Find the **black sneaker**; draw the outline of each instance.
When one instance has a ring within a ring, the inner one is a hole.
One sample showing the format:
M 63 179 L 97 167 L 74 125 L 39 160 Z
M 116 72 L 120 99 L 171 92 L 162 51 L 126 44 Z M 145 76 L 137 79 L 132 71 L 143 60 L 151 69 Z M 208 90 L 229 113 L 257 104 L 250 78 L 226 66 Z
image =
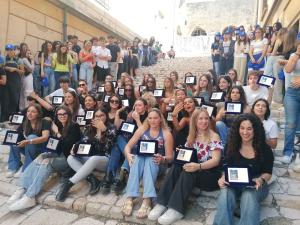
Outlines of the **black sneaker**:
M 101 193 L 105 195 L 110 193 L 110 189 L 111 185 L 113 182 L 113 177 L 112 173 L 107 173 L 109 174 L 106 174 L 103 180 L 101 188 Z
M 114 192 L 118 195 L 122 193 L 123 190 L 126 186 L 127 181 L 128 177 L 128 173 L 125 169 L 121 169 L 120 174 L 118 179 L 115 179 L 115 182 L 113 183 L 113 187 L 112 187 Z

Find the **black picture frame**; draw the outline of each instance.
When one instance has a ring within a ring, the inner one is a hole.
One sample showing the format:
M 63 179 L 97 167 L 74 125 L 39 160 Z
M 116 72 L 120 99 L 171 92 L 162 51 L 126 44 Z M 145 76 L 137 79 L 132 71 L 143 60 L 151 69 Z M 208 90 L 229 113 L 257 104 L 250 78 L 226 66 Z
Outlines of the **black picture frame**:
M 52 104 L 56 106 L 61 105 L 63 103 L 64 99 L 64 97 L 62 96 L 53 96 L 52 99 Z
M 51 136 L 50 136 L 47 142 L 46 146 L 46 150 L 52 152 L 56 152 L 57 150 L 58 145 L 60 140 L 58 138 Z
M 91 144 L 83 143 L 79 143 L 75 145 L 74 147 L 75 149 L 74 148 L 75 152 L 74 150 L 76 156 L 90 156 L 91 149 L 92 145 Z
M 135 124 L 127 122 L 122 122 L 121 126 L 120 127 L 120 131 L 126 133 L 133 134 L 136 129 L 137 128 Z
M 260 75 L 259 79 L 258 79 L 257 83 L 262 86 L 269 87 L 275 84 L 276 78 L 271 76 L 264 75 Z
M 196 85 L 197 81 L 197 80 L 196 76 L 186 76 L 185 79 L 185 84 L 188 85 Z
M 125 92 L 125 88 L 119 88 L 118 91 L 118 95 L 123 96 L 124 96 Z
M 167 115 L 166 121 L 167 119 L 167 121 L 172 122 L 173 120 L 173 118 L 172 113 L 174 112 L 168 112 Z
M 86 124 L 85 116 L 76 116 L 76 123 L 80 126 L 85 126 Z
M 197 153 L 196 149 L 192 148 L 184 147 L 178 147 L 178 149 L 176 149 L 174 157 L 174 163 L 184 165 L 182 164 L 193 162 L 198 163 Z
M 226 110 L 226 114 L 242 114 L 243 112 L 243 103 L 241 102 L 225 102 L 225 104 L 224 109 Z
M 155 140 L 139 140 L 138 143 L 137 153 L 138 155 L 147 156 L 152 156 L 158 152 L 158 142 Z
M 158 97 L 159 98 L 164 97 L 164 89 L 154 89 L 153 94 L 154 97 Z
M 197 101 L 198 105 L 199 106 L 200 106 L 205 103 L 205 101 L 203 97 L 195 97 L 193 98 Z
M 218 91 L 220 92 L 212 92 L 210 97 L 210 101 L 213 102 L 221 102 L 225 101 L 225 97 L 226 93 L 222 91 Z
M 200 108 L 205 108 L 207 111 L 209 115 L 209 117 L 212 117 L 216 115 L 217 108 L 215 108 L 217 107 L 212 105 L 206 104 L 202 104 Z
M 104 86 L 99 86 L 97 89 L 97 93 L 104 93 L 105 91 Z
M 10 118 L 10 123 L 13 125 L 20 125 L 24 122 L 25 118 L 25 115 L 16 113 L 14 114 L 12 114 Z
M 127 99 L 123 99 L 122 102 L 122 106 L 125 107 L 129 107 L 130 103 L 129 105 L 129 100 Z
M 251 167 L 249 166 L 241 166 L 225 165 L 224 168 L 225 181 L 228 182 L 230 187 L 240 188 L 249 187 L 254 187 L 255 183 L 252 179 Z
M 17 143 L 18 143 L 20 139 L 20 135 L 17 131 L 7 130 L 4 138 L 3 143 L 5 145 L 17 145 Z
M 91 120 L 93 119 L 95 111 L 93 110 L 87 110 L 86 112 L 85 110 L 85 114 L 84 118 L 86 121 Z
M 114 86 L 115 89 L 117 86 L 117 81 L 112 81 L 112 82 Z

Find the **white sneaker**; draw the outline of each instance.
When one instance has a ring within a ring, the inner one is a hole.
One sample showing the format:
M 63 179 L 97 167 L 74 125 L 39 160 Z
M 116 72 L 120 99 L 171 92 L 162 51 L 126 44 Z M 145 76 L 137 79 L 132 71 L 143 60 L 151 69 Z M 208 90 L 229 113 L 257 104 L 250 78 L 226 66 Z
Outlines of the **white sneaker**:
M 293 156 L 293 154 L 292 154 L 289 156 L 285 155 L 280 157 L 275 157 L 275 160 L 279 161 L 285 164 L 290 164 L 292 160 Z
M 178 220 L 182 219 L 183 218 L 183 214 L 182 214 L 177 211 L 173 209 L 169 208 L 163 215 L 158 218 L 158 222 L 163 225 L 167 225 L 172 224 Z
M 22 168 L 21 168 L 14 174 L 14 178 L 18 178 L 22 176 L 23 172 L 22 173 Z
M 163 213 L 167 208 L 164 206 L 160 204 L 156 204 L 155 206 L 150 212 L 148 216 L 148 219 L 151 220 L 156 221 Z
M 25 195 L 21 198 L 21 199 L 9 206 L 8 209 L 11 211 L 16 211 L 25 209 L 30 208 L 36 205 L 36 202 L 35 198 L 30 198 Z
M 12 178 L 16 172 L 17 171 L 13 171 L 9 170 L 8 172 L 7 170 L 6 177 L 7 178 Z
M 25 191 L 25 189 L 23 188 L 18 188 L 14 193 L 8 200 L 7 203 L 10 204 L 19 199 L 24 195 Z

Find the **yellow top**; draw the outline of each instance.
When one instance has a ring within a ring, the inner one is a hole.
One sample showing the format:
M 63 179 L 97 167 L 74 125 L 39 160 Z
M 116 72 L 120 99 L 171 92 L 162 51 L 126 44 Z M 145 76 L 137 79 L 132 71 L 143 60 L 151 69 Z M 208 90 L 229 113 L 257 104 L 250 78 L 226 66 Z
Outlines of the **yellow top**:
M 52 57 L 52 66 L 54 69 L 54 71 L 61 72 L 69 72 L 69 64 L 70 66 L 73 62 L 73 60 L 70 54 L 67 54 L 67 60 L 66 64 L 62 64 L 58 63 L 57 58 L 57 53 L 54 53 Z

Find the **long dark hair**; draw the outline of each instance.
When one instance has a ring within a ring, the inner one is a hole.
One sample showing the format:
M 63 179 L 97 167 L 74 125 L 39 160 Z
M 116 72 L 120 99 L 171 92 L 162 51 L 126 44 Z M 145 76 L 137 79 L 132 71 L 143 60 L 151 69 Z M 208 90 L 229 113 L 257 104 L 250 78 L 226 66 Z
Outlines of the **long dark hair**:
M 42 47 L 42 52 L 44 56 L 44 60 L 46 60 L 48 58 L 49 54 L 47 47 L 48 44 L 51 44 L 53 49 L 53 45 L 52 42 L 48 41 L 45 41 L 45 42 Z M 51 51 L 52 53 L 52 48 Z
M 88 139 L 94 139 L 97 134 L 97 129 L 90 124 L 86 126 L 86 130 L 84 131 L 84 135 L 88 137 Z M 104 123 L 105 126 L 108 127 L 110 126 L 108 114 L 108 111 L 104 108 L 100 109 L 98 109 L 94 111 L 94 115 L 93 119 L 95 118 L 95 114 L 99 111 L 100 111 L 106 115 L 106 121 Z M 105 141 L 105 136 L 102 136 L 101 141 L 101 142 Z
M 230 129 L 228 137 L 227 150 L 226 154 L 227 158 L 234 158 L 238 159 L 240 157 L 240 153 L 239 152 L 241 148 L 242 144 L 242 140 L 239 132 L 240 126 L 243 121 L 248 121 L 252 124 L 254 136 L 252 142 L 252 146 L 255 152 L 255 158 L 259 159 L 262 163 L 263 159 L 263 155 L 262 151 L 266 150 L 265 149 L 266 143 L 265 131 L 262 123 L 259 118 L 255 115 L 254 114 L 246 113 L 247 114 L 242 114 L 237 117 L 234 121 Z
M 226 94 L 228 94 L 228 93 L 232 86 L 232 82 L 231 78 L 227 75 L 222 75 L 221 77 L 220 75 L 217 81 L 216 90 L 219 91 L 223 91 L 219 88 L 219 84 L 221 79 L 225 79 L 229 84 L 229 86 Z
M 116 97 L 117 98 L 119 102 L 119 107 L 118 108 L 119 110 L 122 106 L 122 101 L 119 95 L 115 94 L 112 94 L 109 98 L 109 99 L 106 109 L 107 107 L 107 112 L 110 112 L 111 110 L 110 103 L 110 99 L 111 101 L 112 97 Z
M 270 113 L 270 108 L 269 103 L 266 99 L 260 98 L 261 99 L 257 99 L 253 104 L 251 110 L 252 113 L 255 114 L 254 112 L 254 108 L 256 104 L 260 101 L 264 102 L 266 106 L 266 112 L 264 116 L 265 121 L 266 119 L 267 121 L 270 116 L 271 112 Z
M 79 107 L 80 109 L 80 104 L 79 99 L 77 95 L 74 91 L 70 90 L 68 91 L 64 94 L 69 93 L 73 96 L 74 100 L 73 106 L 72 109 L 72 113 L 73 117 L 77 115 L 78 113 Z M 65 103 L 65 102 L 62 104 L 68 107 Z
M 239 101 L 244 104 L 244 108 L 247 104 L 246 95 L 243 88 L 241 87 L 243 86 L 234 86 L 229 90 L 228 95 L 228 101 L 232 101 L 231 97 L 231 93 L 234 89 L 238 89 L 239 91 L 240 96 L 240 100 Z
M 54 121 L 57 126 L 59 131 L 62 136 L 63 137 L 67 136 L 68 133 L 71 125 L 73 123 L 72 120 L 72 113 L 70 109 L 66 106 L 65 105 L 61 105 L 56 108 L 55 115 L 55 119 Z M 66 125 L 64 128 L 62 124 L 58 119 L 57 114 L 59 110 L 63 110 L 67 113 L 68 117 L 66 124 Z
M 67 57 L 68 53 L 67 51 L 64 53 L 61 52 L 61 48 L 64 47 L 66 47 L 68 50 L 68 46 L 65 44 L 64 43 L 60 44 L 60 45 L 57 52 L 57 61 L 60 65 L 61 64 L 65 65 L 67 62 Z
M 26 118 L 23 125 L 23 129 L 26 136 L 30 135 L 32 132 L 33 129 L 34 133 L 40 134 L 42 130 L 42 119 L 43 113 L 42 108 L 39 104 L 33 103 L 32 104 L 31 103 L 27 109 L 27 112 L 29 108 L 34 107 L 38 112 L 38 117 L 36 121 L 36 124 L 34 130 L 31 125 L 31 124 L 26 115 Z

